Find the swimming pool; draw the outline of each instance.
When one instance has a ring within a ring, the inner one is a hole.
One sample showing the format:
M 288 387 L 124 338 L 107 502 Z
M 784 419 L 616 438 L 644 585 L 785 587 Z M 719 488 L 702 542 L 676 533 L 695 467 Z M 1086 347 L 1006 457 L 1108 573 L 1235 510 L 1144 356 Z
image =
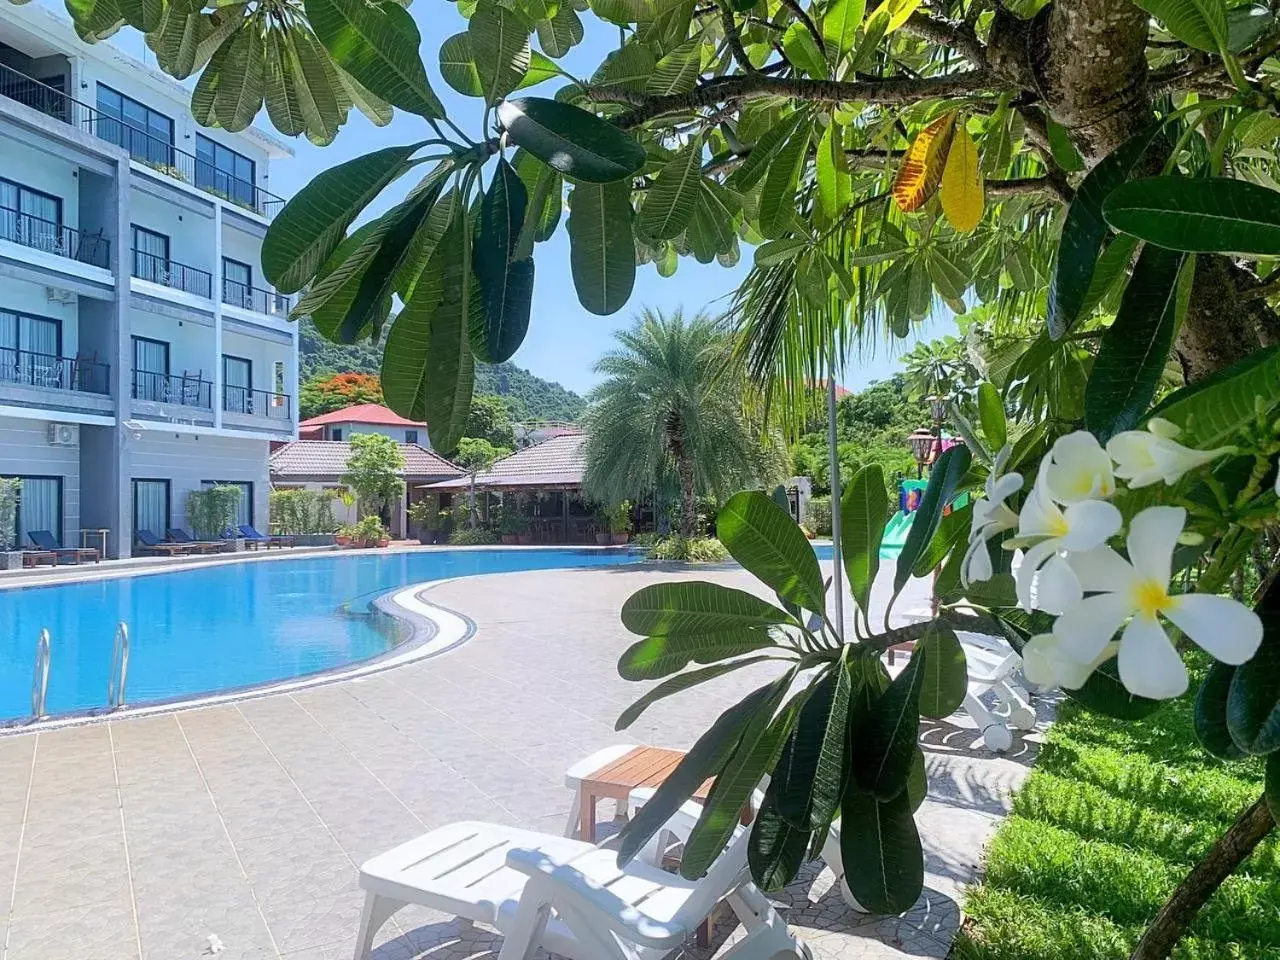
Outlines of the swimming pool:
M 371 602 L 381 594 L 414 583 L 478 574 L 633 563 L 640 556 L 623 551 L 556 549 L 469 549 L 352 555 L 328 554 L 219 565 L 160 573 L 0 591 L 0 722 L 28 716 L 36 642 L 42 628 L 51 631 L 51 651 L 47 711 L 57 714 L 105 707 L 116 623 L 127 622 L 131 640 L 127 693 L 130 705 L 203 694 L 290 679 L 355 663 L 389 651 L 398 634 L 371 612 Z

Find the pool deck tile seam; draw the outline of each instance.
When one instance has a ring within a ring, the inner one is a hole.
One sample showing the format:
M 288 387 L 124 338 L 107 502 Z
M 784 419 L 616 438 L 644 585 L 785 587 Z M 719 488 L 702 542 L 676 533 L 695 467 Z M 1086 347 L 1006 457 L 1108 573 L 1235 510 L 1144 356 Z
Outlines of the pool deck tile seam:
M 7 958 L 9 941 L 12 935 L 12 923 L 17 893 L 17 885 L 21 864 L 21 859 L 27 821 L 30 810 L 31 795 L 34 784 L 36 759 L 38 754 L 40 738 L 36 736 L 32 748 L 27 787 L 24 801 L 23 814 L 19 834 L 9 899 L 6 909 L 6 920 L 3 943 L 0 943 L 0 960 Z
M 108 738 L 112 763 L 114 784 L 117 804 L 117 813 L 120 823 L 130 907 L 134 938 L 138 953 L 139 960 L 144 956 L 142 949 L 140 924 L 136 893 L 134 885 L 132 864 L 129 854 L 128 832 L 124 810 L 124 798 L 120 783 L 119 767 L 115 744 L 114 729 L 111 725 L 107 725 Z

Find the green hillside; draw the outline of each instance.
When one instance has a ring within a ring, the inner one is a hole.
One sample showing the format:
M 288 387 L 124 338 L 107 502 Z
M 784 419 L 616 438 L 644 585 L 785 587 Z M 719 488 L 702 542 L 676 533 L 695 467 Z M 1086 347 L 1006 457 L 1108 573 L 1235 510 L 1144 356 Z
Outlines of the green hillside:
M 587 405 L 583 398 L 559 384 L 545 380 L 510 362 L 495 365 L 477 364 L 475 393 L 494 394 L 506 399 L 515 419 L 575 421 Z M 299 359 L 300 379 L 304 382 L 318 372 L 343 372 L 378 373 L 381 365 L 381 345 L 376 346 L 367 341 L 348 346 L 331 343 L 318 334 L 308 319 L 300 321 Z

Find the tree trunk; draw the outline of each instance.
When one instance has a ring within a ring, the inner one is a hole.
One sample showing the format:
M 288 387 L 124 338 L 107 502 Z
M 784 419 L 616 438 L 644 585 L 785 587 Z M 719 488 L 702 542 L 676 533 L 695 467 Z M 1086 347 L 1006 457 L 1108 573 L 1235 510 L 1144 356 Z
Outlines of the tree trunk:
M 1130 960 L 1163 960 L 1168 957 L 1198 911 L 1219 887 L 1239 866 L 1271 831 L 1275 823 L 1264 797 L 1259 797 L 1216 842 L 1205 856 L 1181 882 L 1144 933 L 1131 955 Z
M 680 478 L 682 494 L 682 510 L 681 535 L 687 539 L 696 536 L 697 528 L 694 465 L 691 459 L 687 456 L 680 456 L 677 461 L 677 470 Z

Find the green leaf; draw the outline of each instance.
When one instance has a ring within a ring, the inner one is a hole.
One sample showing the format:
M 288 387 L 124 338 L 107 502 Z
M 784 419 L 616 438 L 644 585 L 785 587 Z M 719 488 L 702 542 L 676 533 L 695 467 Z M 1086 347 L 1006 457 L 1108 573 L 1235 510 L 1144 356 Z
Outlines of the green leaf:
M 530 153 L 521 150 L 515 156 L 514 165 L 531 198 L 526 214 L 525 231 L 532 229 L 532 241 L 543 242 L 550 238 L 558 225 L 563 205 L 563 179 L 558 172 L 544 164 Z
M 471 50 L 484 98 L 491 105 L 495 105 L 520 84 L 530 65 L 529 24 L 521 14 L 502 5 L 495 0 L 482 0 L 470 20 L 467 32 L 471 39 Z
M 865 14 L 866 0 L 837 0 L 823 15 L 821 30 L 825 43 L 841 54 L 855 50 L 857 32 L 862 23 Z
M 934 535 L 918 556 L 912 569 L 912 574 L 917 577 L 925 577 L 930 575 L 936 570 L 958 545 L 965 542 L 972 526 L 972 502 L 943 515 Z
M 645 150 L 639 143 L 613 125 L 592 114 L 570 104 L 539 98 L 531 97 L 504 102 L 497 108 L 498 120 L 512 141 L 562 173 L 579 181 L 602 184 L 622 180 L 640 171 L 646 159 Z
M 208 59 L 198 62 L 202 43 L 214 32 L 214 23 L 211 16 L 180 3 L 172 3 L 164 8 L 164 16 L 159 26 L 147 35 L 146 41 L 149 47 L 156 55 L 158 63 L 165 72 L 177 79 L 186 79 Z M 280 40 L 280 33 L 273 31 L 268 34 L 268 42 Z M 224 17 L 224 22 L 232 19 Z
M 548 21 L 539 21 L 536 26 L 536 30 L 540 47 L 547 56 L 556 59 L 564 57 L 571 48 L 582 41 L 584 33 L 580 19 L 570 3 L 562 2 L 556 14 Z
M 432 255 L 426 267 L 415 281 L 412 294 L 395 320 L 383 351 L 380 381 L 387 406 L 403 417 L 419 422 L 427 420 L 428 394 L 427 370 L 430 351 L 431 318 L 441 302 L 446 265 L 457 255 L 454 251 L 440 250 Z
M 1280 256 L 1280 192 L 1247 181 L 1222 178 L 1198 179 L 1176 176 L 1161 176 L 1141 179 L 1122 184 L 1109 195 L 1103 205 L 1103 215 L 1112 227 L 1163 247 L 1186 252 L 1215 252 L 1243 256 Z
M 439 66 L 441 75 L 447 84 L 459 93 L 466 96 L 483 97 L 483 89 L 472 52 L 471 34 L 466 30 L 448 37 L 441 46 L 439 52 Z
M 913 656 L 910 662 L 871 706 L 869 714 L 861 728 L 850 731 L 853 759 L 853 777 L 859 789 L 871 791 L 878 799 L 887 800 L 900 794 L 906 785 L 918 734 L 921 694 L 924 678 L 924 658 Z
M 1226 717 L 1229 733 L 1236 747 L 1248 754 L 1263 755 L 1280 750 L 1280 581 L 1273 581 L 1254 610 L 1263 621 L 1263 642 L 1251 659 L 1237 667 L 1229 687 Z
M 680 235 L 692 219 L 701 187 L 702 138 L 696 137 L 663 167 L 646 192 L 644 203 L 637 216 L 637 225 L 646 236 L 661 239 L 671 239 Z
M 726 179 L 726 185 L 744 193 L 750 191 L 768 172 L 771 162 L 786 146 L 804 115 L 799 112 L 794 112 L 786 116 L 766 130 L 741 165 Z
M 345 71 L 335 65 L 333 68 L 338 75 L 341 87 L 353 104 L 375 126 L 386 126 L 391 122 L 394 112 L 391 105 L 371 92 Z
M 375 95 L 396 106 L 424 117 L 441 118 L 445 116 L 444 108 L 430 87 L 419 53 L 420 35 L 411 15 L 394 0 L 304 0 L 304 9 L 315 34 L 339 66 Z
M 1130 694 L 1119 679 L 1117 660 L 1112 658 L 1098 667 L 1080 689 L 1063 691 L 1067 697 L 1102 715 L 1124 720 L 1136 720 L 1146 716 L 1165 705 L 1167 701 L 1149 699 Z
M 810 247 L 810 241 L 803 237 L 790 237 L 781 239 L 768 241 L 756 248 L 754 256 L 755 266 L 759 268 L 772 266 L 782 263 L 792 261 Z
M 748 592 L 705 581 L 686 581 L 655 584 L 642 588 L 624 603 L 621 614 L 623 626 L 631 632 L 643 636 L 665 636 L 687 638 L 753 629 L 794 622 L 786 612 Z
M 797 20 L 787 28 L 782 39 L 783 50 L 789 62 L 812 77 L 818 79 L 828 78 L 827 61 L 817 43 L 804 25 Z
M 818 146 L 815 173 L 820 204 L 825 215 L 833 219 L 848 206 L 852 198 L 852 187 L 840 127 L 833 121 L 825 130 Z
M 645 92 L 653 95 L 666 96 L 687 93 L 692 90 L 701 71 L 701 59 L 702 43 L 697 40 L 689 40 L 659 59 L 652 73 L 647 80 L 644 87 Z
M 333 60 L 325 49 L 313 35 L 305 31 L 288 31 L 284 36 L 299 106 L 306 121 L 306 134 L 313 143 L 322 145 L 331 142 L 336 136 L 339 127 L 346 117 L 346 110 L 339 104 L 338 93 L 331 81 L 328 66 Z
M 1161 416 L 1182 428 L 1181 443 L 1196 449 L 1209 449 L 1220 445 L 1261 416 L 1269 417 L 1280 401 L 1280 347 L 1272 346 L 1255 351 L 1227 369 L 1211 375 L 1173 393 L 1152 410 L 1149 416 Z
M 1227 48 L 1228 32 L 1224 0 L 1135 0 L 1138 6 L 1163 22 L 1171 34 L 1189 45 L 1208 52 L 1216 54 Z
M 770 164 L 760 200 L 759 218 L 760 230 L 765 237 L 771 239 L 778 238 L 789 232 L 796 218 L 796 193 L 801 172 L 805 165 L 810 132 L 807 126 L 796 132 L 787 142 Z
M 968 689 L 967 661 L 963 648 L 952 628 L 935 619 L 914 649 L 912 657 L 923 657 L 922 682 L 919 697 L 919 711 L 922 716 L 939 719 L 949 716 L 960 708 Z
M 1113 190 L 1126 180 L 1160 130 L 1159 125 L 1153 125 L 1127 141 L 1098 163 L 1082 181 L 1068 208 L 1061 235 L 1054 275 L 1051 280 L 1048 302 L 1048 329 L 1053 340 L 1061 339 L 1084 313 L 1083 308 L 1102 245 L 1109 232 L 1102 211 L 1103 202 Z
M 871 588 L 879 569 L 879 550 L 889 513 L 887 492 L 882 466 L 878 463 L 869 463 L 858 471 L 844 493 L 841 504 L 842 560 L 852 596 L 865 617 L 869 617 L 869 601 Z
M 653 53 L 645 46 L 639 43 L 629 43 L 608 55 L 592 77 L 592 84 L 598 86 L 643 91 L 656 68 L 656 60 Z
M 516 89 L 520 90 L 528 88 L 560 76 L 565 76 L 564 71 L 558 65 L 537 50 L 531 51 L 529 67 Z
M 406 302 L 413 294 L 417 283 L 434 256 L 442 239 L 459 212 L 459 205 L 462 201 L 457 188 L 451 188 L 438 199 L 408 245 L 406 255 L 393 282 L 393 289 Z M 303 300 L 311 297 L 321 284 L 317 282 Z
M 1158 387 L 1175 334 L 1177 280 L 1184 258 L 1182 254 L 1148 244 L 1142 251 L 1126 290 L 1115 320 L 1102 336 L 1085 391 L 1085 419 L 1087 428 L 1104 444 L 1117 433 L 1130 429 L 1139 423 Z
M 66 0 L 67 11 L 72 17 L 75 29 L 82 40 L 91 43 L 110 37 L 124 25 L 126 21 L 119 7 L 117 0 Z
M 479 298 L 474 295 L 470 256 L 471 217 L 461 208 L 453 225 L 442 240 L 440 249 L 452 251 L 444 267 L 442 300 L 430 319 L 426 368 L 426 418 L 431 442 L 434 449 L 453 450 L 463 435 L 469 414 L 474 381 L 474 360 L 470 350 L 468 335 L 470 311 L 479 308 Z
M 914 819 L 910 798 L 906 789 L 891 800 L 881 801 L 870 793 L 850 788 L 846 793 L 841 804 L 841 860 L 850 866 L 844 877 L 850 891 L 863 908 L 879 914 L 894 915 L 905 912 L 918 900 L 923 889 L 924 854 Z
M 484 308 L 483 313 L 471 315 L 482 320 L 470 330 L 472 353 L 482 362 L 501 363 L 510 358 L 523 342 L 529 322 L 534 272 L 532 259 L 512 259 L 525 220 L 527 197 L 524 185 L 514 168 L 504 158 L 500 158 L 481 208 L 480 232 L 474 251 L 473 264 Z
M 1232 739 L 1227 724 L 1227 705 L 1230 686 L 1236 672 L 1237 666 L 1215 661 L 1207 673 L 1196 696 L 1193 720 L 1196 737 L 1203 748 L 1214 756 L 1224 760 L 1238 760 L 1245 755 Z
M 257 30 L 249 27 L 239 31 L 229 42 L 230 47 L 222 67 L 220 80 L 215 96 L 214 111 L 220 125 L 230 132 L 240 132 L 249 127 L 262 105 L 265 82 L 265 53 L 263 37 Z
M 1280 752 L 1270 754 L 1266 762 L 1264 776 L 1264 794 L 1273 819 L 1280 820 Z
M 765 774 L 773 765 L 784 741 L 789 736 L 798 714 L 802 696 L 796 697 L 774 718 L 773 713 L 785 695 L 796 672 L 794 667 L 774 682 L 772 691 L 763 705 L 745 726 L 733 753 L 711 787 L 702 814 L 685 843 L 679 868 L 681 876 L 691 880 L 700 879 L 720 855 L 741 820 L 742 811 Z
M 763 891 L 779 891 L 793 880 L 804 862 L 812 834 L 809 830 L 795 827 L 779 814 L 775 792 L 775 783 L 771 783 L 751 828 L 752 832 L 748 842 L 748 864 L 753 879 Z
M 301 107 L 290 62 L 290 53 L 282 35 L 278 30 L 267 33 L 266 74 L 264 96 L 268 117 L 275 128 L 286 135 L 296 135 L 305 131 L 307 123 Z
M 658 701 L 740 668 L 776 659 L 764 654 L 715 664 L 699 669 L 676 675 L 653 687 L 624 710 L 615 723 L 615 730 L 621 731 L 627 728 L 638 719 L 649 706 Z
M 991 450 L 998 452 L 1006 443 L 1008 438 L 1006 416 L 1003 401 L 997 389 L 992 384 L 983 382 L 978 389 L 978 410 L 983 432 Z
M 748 571 L 787 600 L 812 612 L 825 611 L 825 591 L 819 565 L 813 549 L 791 516 L 761 491 L 742 491 L 731 497 L 719 512 L 716 525 L 718 537 L 734 559 Z
M 129 25 L 145 33 L 155 30 L 160 26 L 164 18 L 165 8 L 164 0 L 117 0 L 116 6 L 120 14 Z
M 1069 133 L 1065 127 L 1050 119 L 1047 123 L 1048 142 L 1051 153 L 1055 161 L 1062 170 L 1068 173 L 1074 173 L 1084 169 L 1084 163 L 1070 137 Z
M 754 652 L 777 644 L 765 630 L 760 628 L 740 628 L 733 630 L 696 636 L 655 635 L 640 640 L 625 651 L 619 659 L 618 672 L 622 678 L 631 681 L 652 680 L 671 675 L 692 663 L 709 664 Z
M 281 293 L 294 293 L 314 276 L 320 266 L 340 243 L 347 228 L 359 213 L 389 184 L 413 166 L 410 158 L 423 144 L 415 143 L 386 149 L 358 157 L 322 172 L 288 202 L 268 228 L 262 247 L 262 265 L 264 276 Z
M 934 465 L 925 491 L 897 563 L 894 580 L 895 595 L 900 591 L 910 577 L 916 561 L 935 534 L 944 509 L 952 500 L 971 463 L 971 455 L 967 447 L 959 444 L 943 452 Z
M 844 72 L 843 77 L 851 79 L 872 59 L 883 38 L 889 30 L 891 16 L 885 5 L 881 5 L 867 20 L 862 39 Z
M 698 740 L 635 816 L 624 825 L 619 834 L 618 864 L 623 867 L 634 858 L 653 836 L 708 778 L 718 774 L 740 740 L 744 726 L 762 707 L 773 690 L 773 684 L 766 684 L 753 691 L 736 704 L 725 710 Z
M 842 657 L 829 672 L 809 688 L 809 695 L 801 707 L 796 725 L 773 772 L 771 788 L 777 791 L 778 812 L 790 823 L 807 832 L 822 830 L 837 813 L 847 774 L 846 728 L 851 679 L 846 659 Z
M 609 315 L 620 309 L 629 299 L 634 283 L 636 261 L 629 182 L 621 180 L 609 183 L 578 183 L 570 193 L 570 214 L 567 224 L 570 242 L 571 270 L 578 298 L 584 308 L 597 315 Z

